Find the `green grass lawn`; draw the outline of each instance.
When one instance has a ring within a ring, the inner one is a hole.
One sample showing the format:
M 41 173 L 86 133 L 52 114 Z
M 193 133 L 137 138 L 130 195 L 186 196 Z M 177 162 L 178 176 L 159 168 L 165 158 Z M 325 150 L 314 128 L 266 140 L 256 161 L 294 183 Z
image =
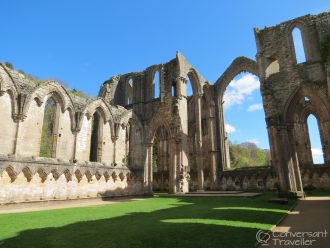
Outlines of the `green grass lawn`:
M 64 209 L 0 215 L 0 248 L 9 247 L 32 248 L 47 247 L 51 248 L 56 247 L 62 248 L 87 247 L 95 248 L 104 247 L 116 247 L 120 248 L 131 247 L 155 247 L 159 248 L 186 247 L 227 247 L 254 247 L 256 233 L 259 229 L 268 230 L 283 216 L 294 202 L 291 200 L 289 205 L 282 205 L 266 202 L 273 196 L 270 192 L 261 196 L 249 198 L 219 197 L 170 197 L 163 195 L 157 198 L 149 198 L 144 200 L 119 203 L 103 206 Z

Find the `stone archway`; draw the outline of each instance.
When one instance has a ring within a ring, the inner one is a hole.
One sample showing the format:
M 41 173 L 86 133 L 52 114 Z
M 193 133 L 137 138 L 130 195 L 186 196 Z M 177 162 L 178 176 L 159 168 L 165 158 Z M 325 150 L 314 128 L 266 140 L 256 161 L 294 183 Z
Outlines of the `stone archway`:
M 278 169 L 279 173 L 280 183 L 283 185 L 287 184 L 289 191 L 296 192 L 303 192 L 303 188 L 300 170 L 301 167 L 313 167 L 313 162 L 310 149 L 307 123 L 307 118 L 311 113 L 317 118 L 324 157 L 324 161 L 325 165 L 329 165 L 330 159 L 330 150 L 329 146 L 330 134 L 330 129 L 328 124 L 330 120 L 330 109 L 320 95 L 315 94 L 312 89 L 304 87 L 297 90 L 289 100 L 284 111 L 283 119 L 286 125 L 286 131 L 287 143 L 286 147 L 287 166 Z M 273 140 L 272 143 L 277 142 Z
M 224 95 L 227 88 L 230 83 L 234 78 L 236 76 L 243 72 L 247 72 L 259 77 L 258 67 L 257 62 L 248 58 L 244 57 L 237 57 L 231 64 L 222 75 L 215 83 L 216 93 L 216 107 L 217 113 L 218 131 L 217 135 L 219 140 L 220 159 L 222 170 L 226 170 L 229 166 L 229 162 L 228 153 L 228 143 L 226 139 L 225 123 L 224 116 L 224 106 L 223 108 L 224 100 Z
M 169 188 L 169 139 L 169 135 L 164 127 L 165 126 L 160 126 L 156 131 L 153 141 L 152 150 L 152 167 L 153 179 L 152 183 L 153 191 L 168 192 Z
M 176 169 L 177 165 L 177 160 L 176 141 L 172 137 L 171 130 L 167 124 L 151 125 L 151 129 L 147 138 L 146 147 L 145 172 L 145 185 L 150 193 L 152 193 L 154 189 L 154 186 L 159 186 L 159 183 L 165 183 L 166 179 L 167 179 L 167 184 L 166 191 L 170 193 L 176 193 L 178 188 L 177 181 Z M 162 168 L 161 172 L 167 171 L 168 178 L 163 178 L 165 173 L 157 173 L 155 170 L 155 158 L 153 157 L 156 153 L 152 150 L 157 148 L 161 148 L 157 152 L 161 151 L 166 157 L 166 160 L 161 161 L 160 165 L 168 168 Z

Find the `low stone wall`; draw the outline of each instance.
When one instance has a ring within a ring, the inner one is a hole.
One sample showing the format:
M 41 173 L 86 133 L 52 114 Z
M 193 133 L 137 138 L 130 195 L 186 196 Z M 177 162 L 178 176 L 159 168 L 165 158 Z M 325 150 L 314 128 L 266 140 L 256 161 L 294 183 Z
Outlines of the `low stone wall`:
M 276 188 L 277 180 L 274 169 L 271 167 L 261 168 L 249 168 L 223 171 L 223 173 L 220 182 L 220 189 L 223 190 L 261 190 L 259 191 L 266 190 L 275 190 Z
M 133 171 L 125 167 L 116 167 L 106 166 L 100 163 L 92 163 L 74 164 L 67 161 L 54 159 L 32 158 L 18 159 L 6 157 L 0 157 L 0 204 L 6 203 L 32 201 L 63 199 L 72 199 L 92 197 L 105 197 L 119 195 L 140 195 L 144 193 L 142 174 L 140 171 Z
M 274 170 L 271 166 L 266 168 L 250 168 L 231 170 L 227 170 L 223 172 L 220 182 L 219 186 L 221 190 L 257 190 L 261 191 L 268 190 L 277 190 L 277 184 L 278 180 Z M 330 190 L 330 166 L 312 166 L 305 168 L 301 168 L 301 176 L 304 189 L 305 188 L 313 189 Z
M 330 166 L 314 166 L 312 167 L 302 168 L 301 171 L 302 183 L 304 188 L 307 189 L 307 188 L 312 189 L 321 189 L 330 190 Z

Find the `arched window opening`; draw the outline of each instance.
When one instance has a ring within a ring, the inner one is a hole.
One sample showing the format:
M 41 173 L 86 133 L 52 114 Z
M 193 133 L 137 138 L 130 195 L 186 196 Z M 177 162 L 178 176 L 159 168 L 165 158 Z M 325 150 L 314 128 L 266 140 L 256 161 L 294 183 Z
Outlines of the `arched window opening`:
M 318 122 L 316 118 L 313 114 L 310 114 L 307 119 L 308 133 L 309 133 L 310 145 L 311 150 L 313 159 L 313 164 L 324 164 L 324 159 L 323 155 L 322 146 L 319 129 L 318 124 Z
M 262 102 L 259 78 L 251 73 L 244 72 L 236 76 L 229 84 L 224 94 L 224 109 L 225 129 L 226 137 L 224 137 L 225 149 L 223 152 L 226 157 L 227 168 L 253 167 L 258 166 L 270 166 L 270 156 L 268 136 Z
M 156 71 L 154 75 L 153 86 L 153 98 L 155 99 L 160 97 L 160 76 L 158 71 Z
M 102 117 L 98 111 L 95 111 L 92 118 L 91 135 L 90 155 L 90 161 L 93 162 L 101 162 L 102 146 L 102 133 L 103 121 Z
M 153 142 L 152 149 L 152 162 L 153 184 L 153 191 L 168 191 L 169 171 L 169 152 L 168 135 L 166 130 L 164 126 L 162 126 L 157 129 Z
M 174 98 L 175 97 L 177 96 L 176 83 L 172 83 L 171 88 L 171 94 Z
M 294 49 L 296 58 L 296 63 L 302 63 L 306 62 L 306 58 L 305 54 L 303 41 L 301 31 L 299 28 L 295 27 L 292 32 L 292 36 L 294 45 Z
M 278 73 L 280 71 L 280 67 L 278 61 L 279 60 L 273 60 L 268 66 L 265 71 L 265 75 L 267 79 L 270 75 L 272 75 Z
M 53 97 L 51 97 L 46 101 L 45 105 L 43 123 L 41 139 L 40 146 L 40 156 L 43 157 L 56 157 L 56 147 L 58 127 L 58 123 L 59 107 L 56 101 Z
M 133 79 L 131 78 L 127 81 L 126 86 L 126 105 L 129 105 L 133 103 Z
M 186 78 L 186 96 L 188 97 L 193 95 L 193 90 L 192 83 L 188 75 Z

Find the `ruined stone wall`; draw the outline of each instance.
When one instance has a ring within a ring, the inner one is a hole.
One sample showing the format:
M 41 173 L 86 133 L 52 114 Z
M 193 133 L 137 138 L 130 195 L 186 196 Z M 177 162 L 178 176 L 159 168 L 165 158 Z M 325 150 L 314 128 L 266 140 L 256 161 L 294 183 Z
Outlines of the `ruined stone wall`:
M 235 188 L 232 182 L 236 180 L 236 188 L 242 188 L 240 185 L 242 181 L 252 181 L 247 185 L 251 185 L 257 181 L 258 170 L 250 170 L 246 179 L 234 179 L 242 173 L 236 170 L 228 172 L 228 155 L 224 152 L 227 148 L 224 126 L 223 109 L 223 98 L 225 90 L 232 79 L 241 72 L 249 72 L 259 77 L 261 84 L 261 90 L 270 144 L 272 163 L 275 174 L 270 176 L 276 178 L 278 189 L 285 194 L 292 192 L 301 194 L 306 184 L 318 188 L 328 188 L 328 179 L 330 129 L 329 72 L 329 63 L 321 59 L 330 55 L 321 55 L 321 48 L 324 42 L 329 39 L 330 31 L 330 13 L 324 13 L 317 15 L 308 15 L 284 22 L 273 27 L 267 27 L 261 30 L 255 28 L 255 33 L 257 48 L 257 61 L 242 57 L 236 58 L 216 82 L 214 86 L 216 94 L 214 99 L 217 109 L 217 121 L 218 127 L 217 132 L 220 152 L 220 165 L 222 169 L 220 185 L 228 185 L 228 180 L 231 188 Z M 320 167 L 313 165 L 311 149 L 307 125 L 307 117 L 311 114 L 315 115 L 318 121 L 325 164 Z M 294 28 L 300 28 L 306 59 L 305 63 L 297 63 L 292 33 Z M 305 176 L 307 170 L 317 177 L 323 179 L 319 182 L 310 179 L 315 176 Z M 319 169 L 325 172 L 320 175 L 316 174 Z M 261 182 L 258 188 L 267 188 Z
M 313 165 L 311 147 L 307 125 L 307 118 L 311 114 L 317 118 L 324 157 L 324 166 L 330 166 L 330 110 L 329 83 L 327 77 L 329 69 L 326 62 L 322 59 L 320 48 L 330 34 L 330 12 L 317 15 L 307 15 L 261 30 L 255 29 L 255 33 L 257 45 L 257 59 L 261 84 L 261 89 L 271 149 L 272 161 L 278 175 L 280 189 L 285 192 L 301 192 L 307 181 L 302 180 L 307 167 L 313 170 L 319 169 Z M 300 30 L 306 61 L 301 63 L 297 63 L 292 31 L 296 28 Z M 318 188 L 323 186 L 312 179 L 311 184 Z M 328 187 L 325 181 L 323 187 Z
M 132 115 L 132 111 L 119 106 L 113 106 L 101 98 L 87 98 L 76 96 L 55 81 L 32 81 L 18 72 L 0 64 L 0 126 L 0 203 L 43 200 L 119 195 L 129 195 L 145 193 L 141 168 L 129 169 L 126 149 L 127 139 L 126 132 Z M 50 96 L 55 99 L 59 109 L 57 117 L 53 125 L 57 125 L 57 130 L 54 134 L 53 141 L 54 148 L 52 158 L 40 158 L 40 149 L 45 105 Z M 97 162 L 90 162 L 92 117 L 96 110 L 102 114 L 101 160 Z
M 329 12 L 314 16 L 308 15 L 261 30 L 255 29 L 257 48 L 257 61 L 243 57 L 236 58 L 212 86 L 178 51 L 175 58 L 166 63 L 153 65 L 142 71 L 113 76 L 102 84 L 98 97 L 80 97 L 52 80 L 44 81 L 32 80 L 0 63 L 0 202 L 60 199 L 101 196 L 150 193 L 155 189 L 166 190 L 172 193 L 184 193 L 190 190 L 279 190 L 285 192 L 300 192 L 304 187 L 329 188 L 330 134 L 330 62 L 324 61 L 320 48 L 330 34 Z M 229 170 L 228 144 L 226 137 L 223 110 L 224 92 L 233 78 L 241 72 L 249 72 L 259 77 L 271 149 L 272 167 L 237 170 Z M 55 148 L 51 158 L 40 158 L 40 150 L 45 104 L 51 97 L 59 110 L 54 124 L 58 128 L 54 135 Z M 306 118 L 311 113 L 318 118 L 325 161 L 324 167 L 314 167 L 311 161 L 310 143 L 307 134 Z M 301 29 L 307 62 L 297 64 L 291 31 L 296 27 Z M 153 144 L 157 134 L 166 147 L 162 154 L 166 154 L 166 160 L 161 161 L 161 171 L 153 172 Z M 97 144 L 91 145 L 93 116 L 96 112 L 100 122 Z M 187 84 L 190 80 L 194 94 L 187 96 Z M 91 151 L 95 152 L 97 162 L 89 162 Z M 159 83 L 154 79 L 159 72 Z M 159 95 L 154 94 L 158 89 Z

